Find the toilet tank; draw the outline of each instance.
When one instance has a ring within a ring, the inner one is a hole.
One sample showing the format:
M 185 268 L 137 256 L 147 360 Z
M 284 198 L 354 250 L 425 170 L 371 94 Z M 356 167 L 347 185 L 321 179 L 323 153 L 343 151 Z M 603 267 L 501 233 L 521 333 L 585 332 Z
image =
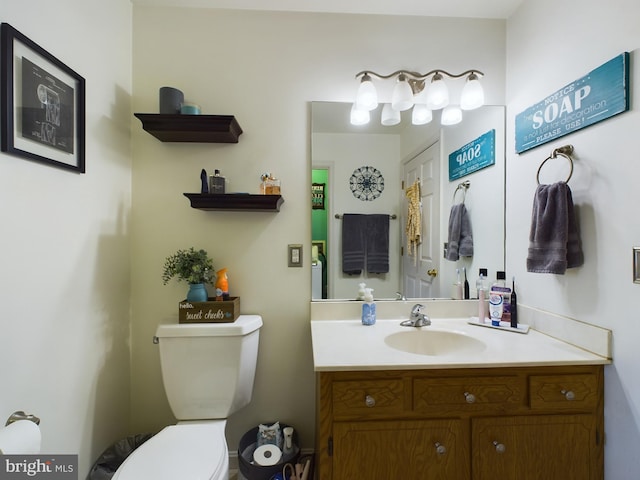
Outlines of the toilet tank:
M 259 330 L 263 324 L 259 315 L 241 315 L 232 323 L 171 324 L 158 326 L 156 335 L 159 346 L 161 367 L 164 387 L 171 408 L 177 420 L 223 419 L 251 402 L 258 352 Z

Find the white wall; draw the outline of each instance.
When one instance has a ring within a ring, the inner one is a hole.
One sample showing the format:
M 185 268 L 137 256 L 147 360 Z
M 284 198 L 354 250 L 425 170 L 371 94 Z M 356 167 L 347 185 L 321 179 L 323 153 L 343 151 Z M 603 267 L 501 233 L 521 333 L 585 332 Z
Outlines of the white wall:
M 438 66 L 451 71 L 463 71 L 472 66 L 486 72 L 485 83 L 488 104 L 504 104 L 505 21 L 371 16 L 245 12 L 135 7 L 134 12 L 134 112 L 158 112 L 158 88 L 167 84 L 182 89 L 189 98 L 201 104 L 204 113 L 235 114 L 244 131 L 237 145 L 163 144 L 144 132 L 137 120 L 133 120 L 132 315 L 132 358 L 133 428 L 138 431 L 157 429 L 173 420 L 161 385 L 157 347 L 150 342 L 158 324 L 176 321 L 176 304 L 185 295 L 185 286 L 177 283 L 162 286 L 161 273 L 164 258 L 179 248 L 192 245 L 208 249 L 217 268 L 228 267 L 232 294 L 241 296 L 241 312 L 264 315 L 253 403 L 230 419 L 227 430 L 230 448 L 235 450 L 241 434 L 257 423 L 277 419 L 297 427 L 304 448 L 314 445 L 314 378 L 309 327 L 310 251 L 304 250 L 304 268 L 287 268 L 286 252 L 288 243 L 310 244 L 310 101 L 352 101 L 358 85 L 353 75 L 364 68 L 387 73 L 402 68 L 424 71 Z M 202 212 L 191 208 L 182 193 L 198 191 L 200 169 L 219 169 L 229 178 L 229 190 L 257 192 L 260 172 L 271 171 L 282 180 L 284 203 L 279 213 Z
M 2 318 L 0 322 L 0 417 L 1 425 L 14 410 L 24 410 L 42 417 L 43 453 L 79 454 L 81 479 L 103 449 L 129 432 L 129 213 L 131 200 L 130 135 L 131 53 L 131 6 L 128 0 L 68 0 L 53 2 L 46 0 L 5 0 L 0 3 L 0 17 L 83 76 L 86 81 L 86 174 L 81 175 L 0 153 L 0 214 L 2 229 L 0 237 Z
M 640 441 L 640 385 L 638 381 L 638 342 L 640 338 L 640 285 L 632 283 L 632 247 L 640 244 L 640 228 L 636 209 L 640 201 L 638 182 L 640 167 L 637 156 L 637 139 L 640 126 L 640 117 L 634 97 L 638 91 L 640 68 L 637 59 L 640 35 L 636 20 L 640 17 L 640 5 L 636 1 L 615 0 L 604 3 L 598 0 L 527 0 L 514 16 L 508 20 L 507 92 L 507 269 L 518 278 L 519 300 L 524 304 L 608 328 L 613 331 L 613 365 L 606 369 L 605 380 L 605 477 L 609 480 L 625 480 L 637 477 L 640 470 L 640 457 L 633 452 Z M 623 52 L 631 51 L 631 110 L 615 117 L 519 155 L 514 154 L 514 115 Z M 584 267 L 568 270 L 564 276 L 527 273 L 525 261 L 528 247 L 529 222 L 538 166 L 550 153 L 552 148 L 568 143 L 575 147 L 574 174 L 569 183 L 577 206 L 585 259 Z

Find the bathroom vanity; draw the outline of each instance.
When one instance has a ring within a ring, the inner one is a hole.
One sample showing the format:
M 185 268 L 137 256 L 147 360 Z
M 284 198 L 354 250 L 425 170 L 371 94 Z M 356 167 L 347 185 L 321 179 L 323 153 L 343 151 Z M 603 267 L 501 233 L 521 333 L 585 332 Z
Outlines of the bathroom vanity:
M 364 327 L 356 320 L 311 320 L 317 387 L 317 431 L 316 448 L 317 478 L 321 480 L 382 479 L 431 479 L 480 480 L 496 478 L 526 480 L 602 480 L 604 473 L 604 417 L 603 413 L 604 367 L 611 360 L 534 330 L 525 335 L 468 325 L 466 318 L 435 319 L 429 328 L 399 327 L 400 318 L 379 320 L 373 327 Z

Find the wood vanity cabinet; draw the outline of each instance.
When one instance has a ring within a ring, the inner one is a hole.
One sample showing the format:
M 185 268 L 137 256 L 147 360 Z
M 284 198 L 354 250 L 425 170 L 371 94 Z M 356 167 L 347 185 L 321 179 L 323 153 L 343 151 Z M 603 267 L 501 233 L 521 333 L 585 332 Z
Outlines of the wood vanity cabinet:
M 502 368 L 377 371 L 348 371 L 318 372 L 317 377 L 317 480 L 353 480 L 359 478 L 379 480 L 490 480 L 602 480 L 604 476 L 603 365 Z

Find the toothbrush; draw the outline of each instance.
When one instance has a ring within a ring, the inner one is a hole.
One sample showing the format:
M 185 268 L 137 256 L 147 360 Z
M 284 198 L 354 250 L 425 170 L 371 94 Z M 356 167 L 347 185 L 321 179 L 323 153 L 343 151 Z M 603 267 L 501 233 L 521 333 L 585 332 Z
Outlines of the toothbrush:
M 517 297 L 515 289 L 515 275 L 512 278 L 512 288 L 510 300 L 510 307 L 511 313 L 510 324 L 511 328 L 518 328 L 517 311 Z
M 464 299 L 469 299 L 470 297 L 469 287 L 469 283 L 467 279 L 466 268 L 467 267 L 463 267 L 464 277 Z

